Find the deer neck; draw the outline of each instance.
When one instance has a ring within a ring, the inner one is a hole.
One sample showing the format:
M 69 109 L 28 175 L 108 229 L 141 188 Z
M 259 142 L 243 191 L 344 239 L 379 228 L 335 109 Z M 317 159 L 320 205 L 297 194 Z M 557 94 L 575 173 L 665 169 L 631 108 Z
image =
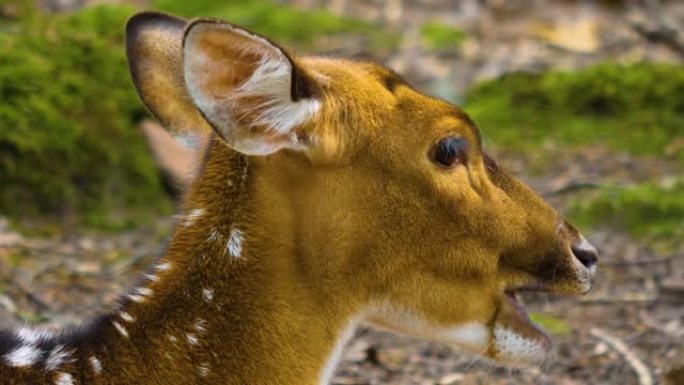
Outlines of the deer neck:
M 214 142 L 202 174 L 185 199 L 184 210 L 165 256 L 147 276 L 147 282 L 131 292 L 121 310 L 111 321 L 117 336 L 117 345 L 129 352 L 131 346 L 138 346 L 146 370 L 186 381 L 188 377 L 223 384 L 328 384 L 343 344 L 350 336 L 360 316 L 358 307 L 345 290 L 324 287 L 331 282 L 314 278 L 304 261 L 317 256 L 306 255 L 298 244 L 305 235 L 298 234 L 295 217 L 282 207 L 286 199 L 270 196 L 268 183 L 259 179 L 274 177 L 262 173 L 257 164 L 249 164 L 250 159 L 232 151 L 220 142 Z

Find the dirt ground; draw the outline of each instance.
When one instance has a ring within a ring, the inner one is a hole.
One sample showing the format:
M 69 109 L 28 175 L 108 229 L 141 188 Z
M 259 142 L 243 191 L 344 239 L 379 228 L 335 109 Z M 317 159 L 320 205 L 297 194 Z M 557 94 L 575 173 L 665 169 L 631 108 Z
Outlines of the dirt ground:
M 562 320 L 565 330 L 554 334 L 558 352 L 553 363 L 543 368 L 509 369 L 480 361 L 475 355 L 442 345 L 361 327 L 349 345 L 332 384 L 440 384 L 600 384 L 641 385 L 654 384 L 684 385 L 684 376 L 665 380 L 665 372 L 684 367 L 684 249 L 658 251 L 612 228 L 590 232 L 587 237 L 602 252 L 594 291 L 582 298 L 530 295 L 525 298 L 530 310 Z M 682 2 L 663 2 L 668 8 L 633 7 L 621 13 L 603 9 L 587 13 L 587 1 L 555 2 L 557 9 L 541 6 L 539 1 L 524 1 L 532 7 L 525 12 L 506 8 L 504 1 L 462 1 L 459 7 L 447 7 L 448 1 L 407 1 L 401 11 L 376 1 L 331 1 L 342 13 L 415 24 L 440 14 L 478 32 L 459 55 L 426 53 L 411 43 L 410 35 L 398 51 L 377 59 L 389 64 L 424 90 L 440 93 L 438 82 L 449 82 L 456 99 L 464 87 L 476 79 L 516 70 L 580 67 L 601 60 L 639 55 L 648 60 L 683 61 Z M 58 237 L 19 236 L 0 218 L 0 322 L 38 322 L 56 325 L 78 322 L 102 311 L 135 282 L 136 276 L 161 253 L 173 222 L 172 218 L 160 219 L 155 227 L 121 234 L 73 233 Z M 682 172 L 660 159 L 636 159 L 597 148 L 578 151 L 558 150 L 553 163 L 529 171 L 532 154 L 498 153 L 501 164 L 526 181 L 562 211 L 578 193 L 573 187 L 610 181 L 631 182 Z M 642 31 L 656 32 L 674 18 L 679 30 L 670 41 L 644 39 Z M 537 29 L 530 29 L 519 20 L 536 15 Z M 316 6 L 317 1 L 293 1 L 303 6 Z M 588 31 L 612 30 L 611 35 L 599 35 Z M 642 363 L 647 377 L 634 371 Z M 657 2 L 631 2 L 638 5 Z

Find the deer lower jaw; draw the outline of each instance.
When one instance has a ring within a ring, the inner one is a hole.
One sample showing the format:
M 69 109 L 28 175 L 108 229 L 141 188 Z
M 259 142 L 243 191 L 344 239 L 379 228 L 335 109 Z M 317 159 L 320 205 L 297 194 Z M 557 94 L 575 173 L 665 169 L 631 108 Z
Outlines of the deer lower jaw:
M 549 336 L 538 326 L 531 321 L 524 306 L 519 302 L 514 291 L 506 291 L 503 296 L 500 310 L 494 322 L 491 333 L 491 345 L 489 353 L 495 360 L 509 364 L 541 364 L 553 353 L 553 343 Z

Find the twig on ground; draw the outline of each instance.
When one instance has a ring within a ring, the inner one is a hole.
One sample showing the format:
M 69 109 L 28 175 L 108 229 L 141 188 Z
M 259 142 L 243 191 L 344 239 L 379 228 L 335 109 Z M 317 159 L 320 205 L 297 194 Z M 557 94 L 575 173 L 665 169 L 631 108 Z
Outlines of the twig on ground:
M 593 328 L 589 331 L 591 335 L 603 341 L 613 348 L 617 352 L 622 355 L 625 360 L 633 369 L 637 375 L 640 385 L 653 385 L 653 378 L 647 366 L 638 358 L 636 354 L 632 351 L 618 338 L 611 335 L 602 329 L 598 328 Z
M 647 303 L 656 301 L 658 297 L 656 293 L 626 293 L 620 296 L 610 296 L 608 295 L 594 296 L 582 298 L 577 302 L 581 303 L 591 304 L 614 303 Z

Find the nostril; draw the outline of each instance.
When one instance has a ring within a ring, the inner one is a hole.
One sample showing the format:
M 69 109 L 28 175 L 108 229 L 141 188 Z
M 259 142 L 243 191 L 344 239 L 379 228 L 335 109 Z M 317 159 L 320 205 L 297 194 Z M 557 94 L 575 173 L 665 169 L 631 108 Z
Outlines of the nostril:
M 590 269 L 596 265 L 598 261 L 598 253 L 596 249 L 587 242 L 588 241 L 583 240 L 583 242 L 578 245 L 572 247 L 571 249 L 576 258 L 586 267 Z

